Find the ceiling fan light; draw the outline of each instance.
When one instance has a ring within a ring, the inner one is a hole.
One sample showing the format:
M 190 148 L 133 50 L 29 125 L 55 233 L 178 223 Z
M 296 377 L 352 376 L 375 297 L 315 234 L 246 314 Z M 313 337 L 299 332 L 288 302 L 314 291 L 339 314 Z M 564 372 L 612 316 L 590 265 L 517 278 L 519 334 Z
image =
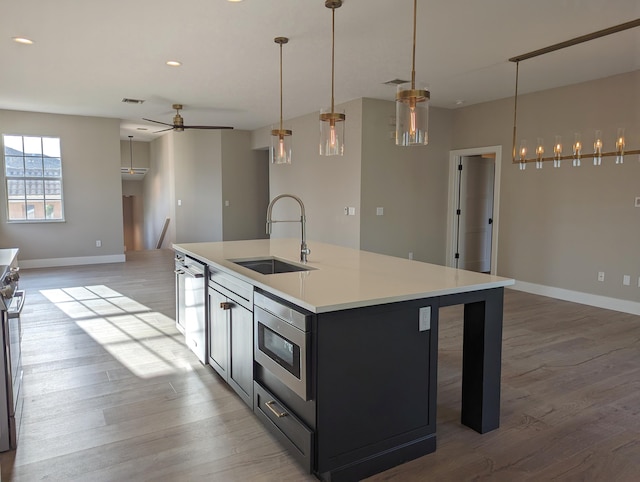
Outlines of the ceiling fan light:
M 184 120 L 182 116 L 178 113 L 174 116 L 173 121 L 174 130 L 178 132 L 183 132 L 184 130 Z
M 410 83 L 398 85 L 396 97 L 396 145 L 403 146 L 409 146 L 424 145 L 428 144 L 428 120 L 430 93 L 426 88 L 421 88 L 417 89 Z

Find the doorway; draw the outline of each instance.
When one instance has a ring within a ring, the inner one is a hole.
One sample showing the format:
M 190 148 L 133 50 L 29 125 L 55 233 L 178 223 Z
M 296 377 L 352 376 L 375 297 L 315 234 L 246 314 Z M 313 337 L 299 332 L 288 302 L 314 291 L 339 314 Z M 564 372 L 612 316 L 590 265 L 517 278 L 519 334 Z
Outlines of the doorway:
M 497 266 L 499 188 L 501 157 L 501 146 L 450 151 L 449 200 L 447 246 L 447 266 L 479 272 L 496 274 Z
M 130 194 L 131 190 L 123 190 L 122 202 L 123 216 L 123 220 L 124 248 L 125 252 L 131 251 L 135 251 L 144 249 L 144 241 L 143 224 L 144 214 L 143 210 L 142 197 L 134 194 Z M 143 183 L 131 183 L 140 185 Z

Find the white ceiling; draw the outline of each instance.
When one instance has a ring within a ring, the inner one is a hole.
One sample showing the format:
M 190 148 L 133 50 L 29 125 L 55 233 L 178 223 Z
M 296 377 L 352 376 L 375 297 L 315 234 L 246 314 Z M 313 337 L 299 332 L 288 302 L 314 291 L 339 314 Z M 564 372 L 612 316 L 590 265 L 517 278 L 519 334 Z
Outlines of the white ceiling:
M 133 134 L 135 140 L 151 139 L 156 126 L 142 121 L 143 116 L 171 123 L 173 102 L 186 106 L 182 114 L 187 125 L 216 124 L 251 130 L 279 121 L 279 53 L 273 37 L 286 35 L 291 41 L 284 48 L 284 116 L 291 119 L 330 105 L 331 13 L 322 0 L 245 0 L 237 4 L 222 0 L 22 0 L 1 2 L 0 11 L 0 57 L 4 63 L 0 79 L 0 108 L 18 110 L 120 118 L 122 140 Z M 466 105 L 513 96 L 516 67 L 508 58 L 640 17 L 640 0 L 418 0 L 417 79 L 429 84 L 433 106 L 456 109 L 459 99 Z M 395 89 L 382 83 L 397 78 L 411 78 L 412 0 L 346 0 L 336 12 L 336 103 L 364 97 L 393 100 Z M 541 90 L 640 69 L 640 27 L 520 63 L 520 93 Z M 11 41 L 16 35 L 31 38 L 36 44 L 27 47 Z M 122 103 L 124 97 L 146 100 L 141 106 Z M 183 62 L 179 68 L 164 65 L 170 58 Z

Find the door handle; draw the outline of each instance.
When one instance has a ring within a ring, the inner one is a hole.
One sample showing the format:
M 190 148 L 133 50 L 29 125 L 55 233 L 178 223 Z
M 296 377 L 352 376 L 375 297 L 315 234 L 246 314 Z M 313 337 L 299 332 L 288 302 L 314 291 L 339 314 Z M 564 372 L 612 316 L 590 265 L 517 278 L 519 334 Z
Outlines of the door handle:
M 224 310 L 229 310 L 233 307 L 233 303 L 227 302 L 221 302 L 220 304 L 220 308 Z

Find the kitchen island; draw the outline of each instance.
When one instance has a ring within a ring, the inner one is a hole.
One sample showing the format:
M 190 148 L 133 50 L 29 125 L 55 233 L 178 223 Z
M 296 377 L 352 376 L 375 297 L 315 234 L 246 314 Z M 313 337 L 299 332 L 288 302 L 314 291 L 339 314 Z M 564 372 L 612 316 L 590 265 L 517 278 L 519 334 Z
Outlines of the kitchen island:
M 176 244 L 174 250 L 208 265 L 209 291 L 209 351 L 221 346 L 215 327 L 227 324 L 225 335 L 243 333 L 243 337 L 225 341 L 229 379 L 239 383 L 238 392 L 273 434 L 314 474 L 323 480 L 356 480 L 434 451 L 435 441 L 438 310 L 444 306 L 464 304 L 462 411 L 462 423 L 483 434 L 499 426 L 503 288 L 513 280 L 320 243 L 310 243 L 311 253 L 307 264 L 299 264 L 300 241 L 292 239 Z M 282 337 L 285 349 L 272 357 L 289 370 L 294 376 L 260 361 L 270 337 L 279 335 L 261 326 L 266 317 L 277 319 L 278 312 L 298 315 L 309 328 L 299 345 Z M 303 270 L 265 275 L 250 268 L 254 260 L 275 258 Z M 223 319 L 214 311 L 219 308 L 231 314 L 236 292 L 242 308 L 238 329 L 232 329 L 234 316 Z M 231 350 L 241 354 L 243 368 L 234 377 Z M 247 346 L 253 347 L 256 358 L 247 370 Z M 254 336 L 247 327 L 253 307 Z M 290 380 L 297 377 L 302 384 L 293 385 Z

